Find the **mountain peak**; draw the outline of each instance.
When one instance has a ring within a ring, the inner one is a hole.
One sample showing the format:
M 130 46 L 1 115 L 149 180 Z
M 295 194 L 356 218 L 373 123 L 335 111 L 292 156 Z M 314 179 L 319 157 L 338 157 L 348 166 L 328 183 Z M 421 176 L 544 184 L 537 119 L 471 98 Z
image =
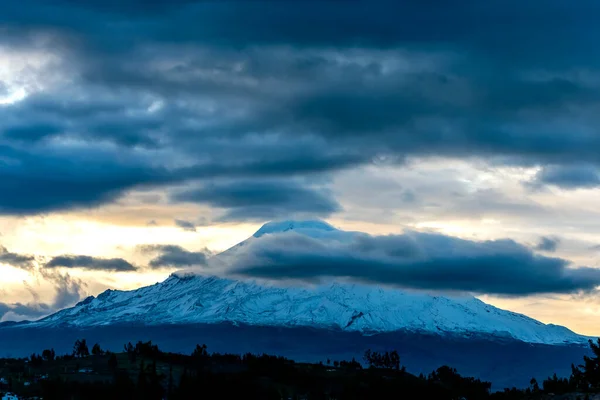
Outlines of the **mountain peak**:
M 323 220 L 284 220 L 282 221 L 272 221 L 263 225 L 253 236 L 258 238 L 266 234 L 279 233 L 295 230 L 302 231 L 321 231 L 332 232 L 338 230 Z

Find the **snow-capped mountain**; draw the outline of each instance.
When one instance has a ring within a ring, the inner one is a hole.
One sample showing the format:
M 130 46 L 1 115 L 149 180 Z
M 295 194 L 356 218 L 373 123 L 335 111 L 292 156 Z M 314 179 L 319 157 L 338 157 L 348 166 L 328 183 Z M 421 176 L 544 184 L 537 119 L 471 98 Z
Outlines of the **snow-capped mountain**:
M 103 326 L 124 323 L 137 323 L 149 325 L 176 324 L 207 324 L 228 323 L 258 326 L 293 327 L 306 327 L 357 332 L 367 335 L 385 332 L 403 331 L 429 334 L 510 338 L 531 343 L 554 344 L 571 344 L 584 343 L 588 339 L 560 326 L 547 325 L 523 315 L 499 309 L 471 296 L 438 296 L 419 292 L 348 283 L 333 283 L 307 287 L 284 287 L 253 281 L 243 281 L 181 273 L 175 273 L 164 282 L 132 291 L 106 291 L 95 298 L 91 297 L 72 308 L 64 310 L 29 325 L 41 327 L 63 326 L 82 327 Z M 266 224 L 250 238 L 222 254 L 235 258 L 237 249 L 266 235 L 291 231 L 318 239 L 346 241 L 357 233 L 341 231 L 322 221 L 286 221 Z
M 262 226 L 252 237 L 258 238 L 267 234 L 282 233 L 292 231 L 298 232 L 311 237 L 317 238 L 322 237 L 341 236 L 345 233 L 350 233 L 348 232 L 342 231 L 335 228 L 331 225 L 323 221 L 317 220 L 296 221 L 292 220 L 288 220 L 284 221 L 280 221 L 268 223 Z
M 306 220 L 302 221 L 288 220 L 280 221 L 270 222 L 264 225 L 250 237 L 216 256 L 225 260 L 228 257 L 235 257 L 238 253 L 238 251 L 246 247 L 255 241 L 269 234 L 296 233 L 326 242 L 336 241 L 337 242 L 348 243 L 358 234 L 362 232 L 353 232 L 340 230 L 325 222 L 320 220 Z

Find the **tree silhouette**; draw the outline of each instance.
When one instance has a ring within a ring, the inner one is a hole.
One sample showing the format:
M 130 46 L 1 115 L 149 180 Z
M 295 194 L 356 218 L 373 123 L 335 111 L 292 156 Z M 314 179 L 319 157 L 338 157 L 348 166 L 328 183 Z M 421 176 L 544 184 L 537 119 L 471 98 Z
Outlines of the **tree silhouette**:
M 539 385 L 536 379 L 534 378 L 533 377 L 530 381 L 530 388 L 533 393 L 539 393 L 540 389 Z
M 77 357 L 85 357 L 90 355 L 89 350 L 88 348 L 86 339 L 82 339 L 76 341 L 73 348 L 73 355 Z
M 153 345 L 151 341 L 146 342 L 138 341 L 135 346 L 135 353 L 140 356 L 155 359 L 160 355 L 160 351 L 157 345 Z
M 92 348 L 92 349 L 91 353 L 94 355 L 103 355 L 104 353 L 104 351 L 103 351 L 98 343 L 96 343 Z
M 572 389 L 568 379 L 564 378 L 559 378 L 555 372 L 552 377 L 547 379 L 543 381 L 543 387 L 544 391 L 548 393 L 563 394 L 571 391 Z
M 47 361 L 54 361 L 56 356 L 54 349 L 47 349 L 42 352 L 42 358 Z
M 581 375 L 586 384 L 592 389 L 600 389 L 600 337 L 595 344 L 592 340 L 589 340 L 589 344 L 591 349 L 593 353 L 593 356 L 584 356 L 584 364 L 579 366 L 578 370 L 581 372 Z
M 137 355 L 135 347 L 133 346 L 131 342 L 129 342 L 125 345 L 124 346 L 124 351 L 126 352 L 131 363 L 135 363 L 137 359 Z
M 36 367 L 41 365 L 43 361 L 43 357 L 38 354 L 33 353 L 30 357 L 30 363 L 32 366 L 36 366 Z
M 397 351 L 388 352 L 382 353 L 372 351 L 369 348 L 364 354 L 363 359 L 370 367 L 379 368 L 393 369 L 398 370 L 400 369 L 400 357 Z
M 200 358 L 207 357 L 208 355 L 207 347 L 205 344 L 201 345 L 199 345 L 197 344 L 192 354 L 192 356 L 196 358 Z

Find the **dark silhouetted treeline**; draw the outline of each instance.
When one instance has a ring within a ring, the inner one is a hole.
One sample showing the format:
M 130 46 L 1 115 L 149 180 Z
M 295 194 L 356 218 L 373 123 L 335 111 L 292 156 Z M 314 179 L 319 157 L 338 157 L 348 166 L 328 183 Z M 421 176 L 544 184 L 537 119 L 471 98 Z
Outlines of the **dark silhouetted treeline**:
M 298 363 L 283 357 L 269 355 L 209 353 L 207 345 L 197 345 L 190 355 L 164 352 L 151 342 L 126 343 L 122 353 L 105 352 L 98 343 L 93 345 L 91 352 L 85 339 L 76 340 L 71 354 L 57 355 L 52 348 L 24 359 L 0 359 L 0 392 L 13 391 L 23 396 L 38 396 L 47 400 L 58 399 L 149 399 L 278 399 L 434 399 L 445 400 L 464 399 L 468 400 L 491 399 L 503 400 L 516 399 L 547 399 L 554 395 L 573 393 L 576 398 L 584 399 L 594 393 L 600 392 L 600 341 L 590 344 L 593 356 L 585 357 L 581 365 L 573 367 L 570 378 L 549 377 L 540 384 L 533 378 L 529 388 L 522 390 L 512 389 L 491 393 L 491 384 L 471 377 L 464 377 L 451 367 L 443 366 L 427 375 L 414 376 L 406 371 L 396 350 L 381 352 L 366 350 L 362 364 L 355 360 L 330 360 L 317 364 Z

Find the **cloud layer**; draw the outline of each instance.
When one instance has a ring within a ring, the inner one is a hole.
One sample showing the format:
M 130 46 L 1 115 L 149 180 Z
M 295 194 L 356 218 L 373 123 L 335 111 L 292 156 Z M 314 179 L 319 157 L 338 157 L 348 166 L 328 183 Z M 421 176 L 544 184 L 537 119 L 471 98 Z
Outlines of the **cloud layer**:
M 35 257 L 31 255 L 26 255 L 9 252 L 6 248 L 0 245 L 0 263 L 7 264 L 11 266 L 23 269 L 31 269 L 34 265 Z
M 54 257 L 43 266 L 46 268 L 77 268 L 89 270 L 96 270 L 122 272 L 132 272 L 137 270 L 137 268 L 127 261 L 121 258 L 101 258 L 82 255 L 63 255 Z
M 350 241 L 324 241 L 293 233 L 266 235 L 242 247 L 231 262 L 231 272 L 239 275 L 277 280 L 303 280 L 309 282 L 326 278 L 348 278 L 364 282 L 418 289 L 457 291 L 515 296 L 549 293 L 570 293 L 591 291 L 600 285 L 600 270 L 586 267 L 572 268 L 567 260 L 537 255 L 528 248 L 511 240 L 500 240 L 477 242 L 437 234 L 409 232 L 402 235 L 374 236 L 359 234 Z
M 558 187 L 563 189 L 570 190 L 580 188 L 593 188 L 600 187 L 600 170 L 597 166 L 589 164 L 573 164 L 575 165 L 561 166 L 552 165 L 545 167 L 537 173 L 532 183 L 534 186 L 549 185 Z
M 238 181 L 240 182 L 212 183 L 200 188 L 188 190 L 178 193 L 173 196 L 174 201 L 191 202 L 210 205 L 212 207 L 228 210 L 219 217 L 218 221 L 239 221 L 256 220 L 260 221 L 306 215 L 328 216 L 333 213 L 341 210 L 341 207 L 327 190 L 310 188 L 294 181 Z
M 158 254 L 156 257 L 150 260 L 149 265 L 152 268 L 178 268 L 194 266 L 203 266 L 207 264 L 207 259 L 210 254 L 208 250 L 201 252 L 195 252 L 189 251 L 179 246 L 173 245 L 144 245 L 140 248 L 143 253 L 150 254 Z
M 256 194 L 242 188 L 265 185 L 264 179 L 314 176 L 375 163 L 401 163 L 408 157 L 438 156 L 485 159 L 493 163 L 568 167 L 576 162 L 599 166 L 599 60 L 589 39 L 598 28 L 590 16 L 600 8 L 595 2 L 584 0 L 572 8 L 557 0 L 522 5 L 516 1 L 461 4 L 377 1 L 372 4 L 325 2 L 253 2 L 155 1 L 142 7 L 137 0 L 109 2 L 35 1 L 26 10 L 9 3 L 0 5 L 1 44 L 13 69 L 2 79 L 2 93 L 24 92 L 19 101 L 0 105 L 0 172 L 3 176 L 0 214 L 31 214 L 107 204 L 140 187 L 167 187 L 200 181 L 201 190 L 172 198 L 189 201 L 190 197 L 225 206 L 224 219 L 265 218 L 265 207 L 256 204 Z M 222 194 L 233 187 L 210 188 L 210 178 L 243 179 L 234 185 L 250 205 L 225 205 Z M 297 185 L 298 194 L 307 197 L 317 215 L 326 215 L 337 207 L 334 199 L 319 198 L 310 185 Z M 539 179 L 566 187 L 577 178 L 546 172 Z M 290 200 L 280 200 L 281 212 L 299 207 Z M 578 180 L 589 186 L 597 181 L 589 173 Z
M 83 298 L 86 286 L 85 282 L 66 273 L 62 273 L 51 269 L 38 268 L 28 268 L 29 272 L 38 280 L 42 280 L 52 285 L 54 290 L 54 294 L 50 302 L 45 302 L 40 299 L 40 295 L 36 289 L 26 282 L 24 282 L 25 287 L 31 295 L 32 300 L 28 302 L 18 302 L 14 303 L 0 302 L 0 322 L 7 321 L 32 320 L 40 318 L 74 305 Z

